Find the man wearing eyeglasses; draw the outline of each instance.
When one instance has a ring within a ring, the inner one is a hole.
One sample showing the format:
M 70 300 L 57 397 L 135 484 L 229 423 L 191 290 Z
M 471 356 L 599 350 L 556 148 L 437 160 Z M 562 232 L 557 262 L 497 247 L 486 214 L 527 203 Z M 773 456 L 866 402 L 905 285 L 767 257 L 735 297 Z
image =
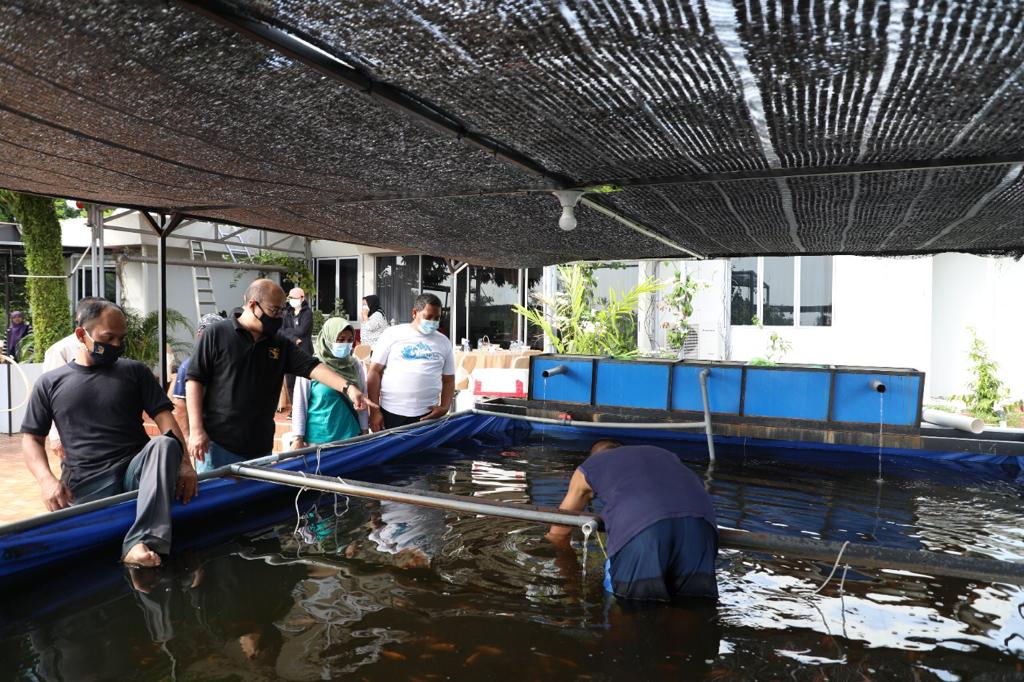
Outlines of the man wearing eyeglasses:
M 279 285 L 267 279 L 253 281 L 246 291 L 241 313 L 229 320 L 211 325 L 199 340 L 188 367 L 186 390 L 186 402 L 190 427 L 187 450 L 196 460 L 199 473 L 233 463 L 267 455 L 272 452 L 275 427 L 274 417 L 282 380 L 286 373 L 313 379 L 348 395 L 357 411 L 368 404 L 359 388 L 312 357 L 304 350 L 280 334 L 285 306 L 285 294 Z

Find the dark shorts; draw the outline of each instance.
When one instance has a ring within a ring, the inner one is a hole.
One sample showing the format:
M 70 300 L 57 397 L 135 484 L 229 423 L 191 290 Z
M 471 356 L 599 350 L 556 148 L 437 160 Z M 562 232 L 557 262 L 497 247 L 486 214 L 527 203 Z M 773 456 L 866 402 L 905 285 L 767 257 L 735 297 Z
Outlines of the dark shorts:
M 607 568 L 605 588 L 619 597 L 629 599 L 668 601 L 688 597 L 717 598 L 718 594 L 715 567 L 718 545 L 717 532 L 704 519 L 693 517 L 663 519 L 641 531 L 610 558 Z
M 412 417 L 394 414 L 382 409 L 381 411 L 384 418 L 384 428 L 389 429 L 417 422 L 422 418 L 422 415 Z

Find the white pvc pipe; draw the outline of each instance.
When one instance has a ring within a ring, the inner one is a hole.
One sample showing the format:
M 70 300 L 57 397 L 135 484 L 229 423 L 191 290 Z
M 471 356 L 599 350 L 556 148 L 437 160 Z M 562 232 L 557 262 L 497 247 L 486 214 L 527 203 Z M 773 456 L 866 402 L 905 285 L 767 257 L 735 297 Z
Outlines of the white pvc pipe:
M 13 412 L 24 406 L 29 400 L 32 389 L 32 385 L 20 365 L 12 358 L 6 355 L 0 354 L 0 359 L 14 366 L 15 369 L 23 381 L 25 389 L 25 395 L 22 401 L 17 406 L 4 408 L 0 409 L 0 412 Z
M 933 424 L 956 429 L 975 434 L 979 434 L 983 432 L 985 428 L 983 420 L 979 418 L 971 417 L 966 415 L 954 414 L 932 409 L 924 409 L 922 415 L 923 421 Z

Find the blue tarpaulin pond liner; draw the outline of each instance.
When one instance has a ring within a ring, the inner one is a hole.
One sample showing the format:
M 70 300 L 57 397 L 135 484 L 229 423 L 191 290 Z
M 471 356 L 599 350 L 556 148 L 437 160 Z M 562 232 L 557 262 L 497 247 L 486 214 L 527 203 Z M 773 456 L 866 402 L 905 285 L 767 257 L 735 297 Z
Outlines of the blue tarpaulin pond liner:
M 77 507 L 0 527 L 0 580 L 67 560 L 105 545 L 119 542 L 131 525 L 135 515 L 135 494 L 126 494 L 121 501 L 111 504 L 106 500 L 90 503 L 94 507 L 80 514 Z M 357 443 L 321 450 L 319 461 L 319 473 L 334 476 L 383 463 L 405 455 L 476 435 L 517 428 L 516 423 L 507 419 L 466 415 L 402 432 L 382 434 Z M 201 482 L 200 494 L 186 505 L 174 503 L 173 520 L 177 524 L 206 519 L 209 525 L 217 524 L 218 515 L 269 494 L 281 494 L 282 488 L 273 484 L 223 478 L 209 478 Z M 317 454 L 311 453 L 278 463 L 277 468 L 284 470 L 314 472 L 318 470 Z
M 310 451 L 278 461 L 274 466 L 278 471 L 303 473 L 312 490 L 316 473 L 333 477 L 476 436 L 502 436 L 539 430 L 544 437 L 592 438 L 613 436 L 667 444 L 682 434 L 598 426 L 587 428 L 534 424 L 519 418 L 465 413 L 435 422 L 370 436 L 318 452 Z M 14 581 L 102 548 L 115 547 L 134 519 L 135 505 L 130 494 L 0 527 L 0 581 Z M 177 527 L 203 527 L 213 533 L 238 514 L 258 514 L 259 507 L 249 506 L 261 498 L 282 494 L 289 489 L 270 483 L 224 478 L 208 478 L 202 481 L 201 495 L 187 505 L 176 504 L 172 514 Z M 987 577 L 995 581 L 1024 582 L 1024 566 L 968 557 L 956 557 L 917 551 L 917 547 L 856 544 L 843 546 L 851 563 L 861 562 L 866 566 L 897 565 L 935 568 L 938 575 Z M 723 545 L 755 552 L 777 553 L 814 560 L 833 560 L 840 545 L 771 533 L 747 532 L 721 528 Z M 265 465 L 273 463 L 275 456 L 254 461 Z M 851 527 L 860 527 L 862 519 L 850 519 Z M 761 531 L 756 526 L 745 530 Z

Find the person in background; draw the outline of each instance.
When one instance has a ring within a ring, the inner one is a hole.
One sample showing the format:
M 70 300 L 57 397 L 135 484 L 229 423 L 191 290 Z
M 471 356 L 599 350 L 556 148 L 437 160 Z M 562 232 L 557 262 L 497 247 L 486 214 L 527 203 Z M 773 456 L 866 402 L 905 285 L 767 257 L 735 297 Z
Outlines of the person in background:
M 443 416 L 448 413 L 454 393 L 455 362 L 453 348 L 449 338 L 437 333 L 441 315 L 441 303 L 436 295 L 422 294 L 416 299 L 412 312 L 412 322 L 388 328 L 374 346 L 368 380 L 368 390 L 370 401 L 380 404 L 380 410 L 371 404 L 370 427 L 375 431 Z
M 45 350 L 42 370 L 44 373 L 65 366 L 75 358 L 81 345 L 74 331 L 69 335 L 63 338 Z M 55 423 L 50 429 L 48 440 L 52 451 L 60 459 L 64 459 L 64 450 Z M 78 327 L 82 310 L 97 301 L 104 300 L 97 297 L 86 297 L 79 301 L 76 307 L 74 325 Z
M 351 438 L 367 430 L 368 415 L 365 410 L 357 410 L 347 396 L 315 380 L 300 378 L 296 380 L 293 398 L 292 426 L 293 438 L 291 448 L 298 449 L 310 444 L 330 443 Z M 363 364 L 353 355 L 354 329 L 344 319 L 332 317 L 326 320 L 313 345 L 314 357 L 350 384 L 357 385 L 365 394 L 366 380 Z
M 11 324 L 7 331 L 6 338 L 6 354 L 16 361 L 20 361 L 18 347 L 20 343 L 32 330 L 31 325 L 26 322 L 21 311 L 13 311 L 11 314 Z
M 618 597 L 639 600 L 670 601 L 685 597 L 718 598 L 715 570 L 718 542 L 717 522 L 711 499 L 699 478 L 673 452 L 654 446 L 624 446 L 618 441 L 603 439 L 593 444 L 589 456 L 573 473 L 561 509 L 579 512 L 595 497 L 603 501 L 602 517 L 608 537 L 605 589 Z M 560 547 L 568 546 L 572 528 L 553 524 L 546 537 Z
M 298 287 L 294 287 L 289 291 L 287 299 L 288 307 L 285 312 L 281 335 L 288 339 L 307 353 L 312 355 L 312 337 L 313 317 L 311 308 L 305 298 L 304 290 Z M 286 395 L 289 399 L 294 390 L 295 374 L 286 374 L 287 390 Z
M 179 419 L 179 424 L 186 440 L 189 434 L 188 418 L 186 404 L 186 378 L 189 365 L 192 357 L 186 357 L 179 367 L 171 394 L 172 402 L 175 406 L 176 415 Z M 207 327 L 215 323 L 224 321 L 224 316 L 218 313 L 207 313 L 201 318 L 197 327 L 196 336 L 197 344 Z
M 190 433 L 188 441 L 189 452 L 200 464 L 198 468 L 203 471 L 272 453 L 275 427 L 274 416 L 281 384 L 285 372 L 314 379 L 339 392 L 345 392 L 357 410 L 365 409 L 367 403 L 362 391 L 280 334 L 285 304 L 285 292 L 275 283 L 265 278 L 253 281 L 246 291 L 242 311 L 238 317 L 209 326 L 197 344 L 187 371 L 186 396 Z
M 388 321 L 380 304 L 378 295 L 368 295 L 362 299 L 361 309 L 360 313 L 361 317 L 360 337 L 361 343 L 368 346 L 372 351 L 380 337 L 389 326 Z
M 151 567 L 161 564 L 160 554 L 168 554 L 171 546 L 171 502 L 176 495 L 186 502 L 197 493 L 197 475 L 189 459 L 182 456 L 184 439 L 172 415 L 172 406 L 150 370 L 143 363 L 121 358 L 127 331 L 126 318 L 121 308 L 106 300 L 97 300 L 81 309 L 76 333 L 80 346 L 73 362 L 45 374 L 35 383 L 22 425 L 24 461 L 41 487 L 43 501 L 49 511 L 138 489 L 136 517 L 122 544 L 121 559 L 127 564 Z M 60 478 L 53 477 L 44 448 L 44 438 L 54 422 L 66 449 Z M 147 436 L 141 416 L 145 411 L 164 433 L 151 439 Z

